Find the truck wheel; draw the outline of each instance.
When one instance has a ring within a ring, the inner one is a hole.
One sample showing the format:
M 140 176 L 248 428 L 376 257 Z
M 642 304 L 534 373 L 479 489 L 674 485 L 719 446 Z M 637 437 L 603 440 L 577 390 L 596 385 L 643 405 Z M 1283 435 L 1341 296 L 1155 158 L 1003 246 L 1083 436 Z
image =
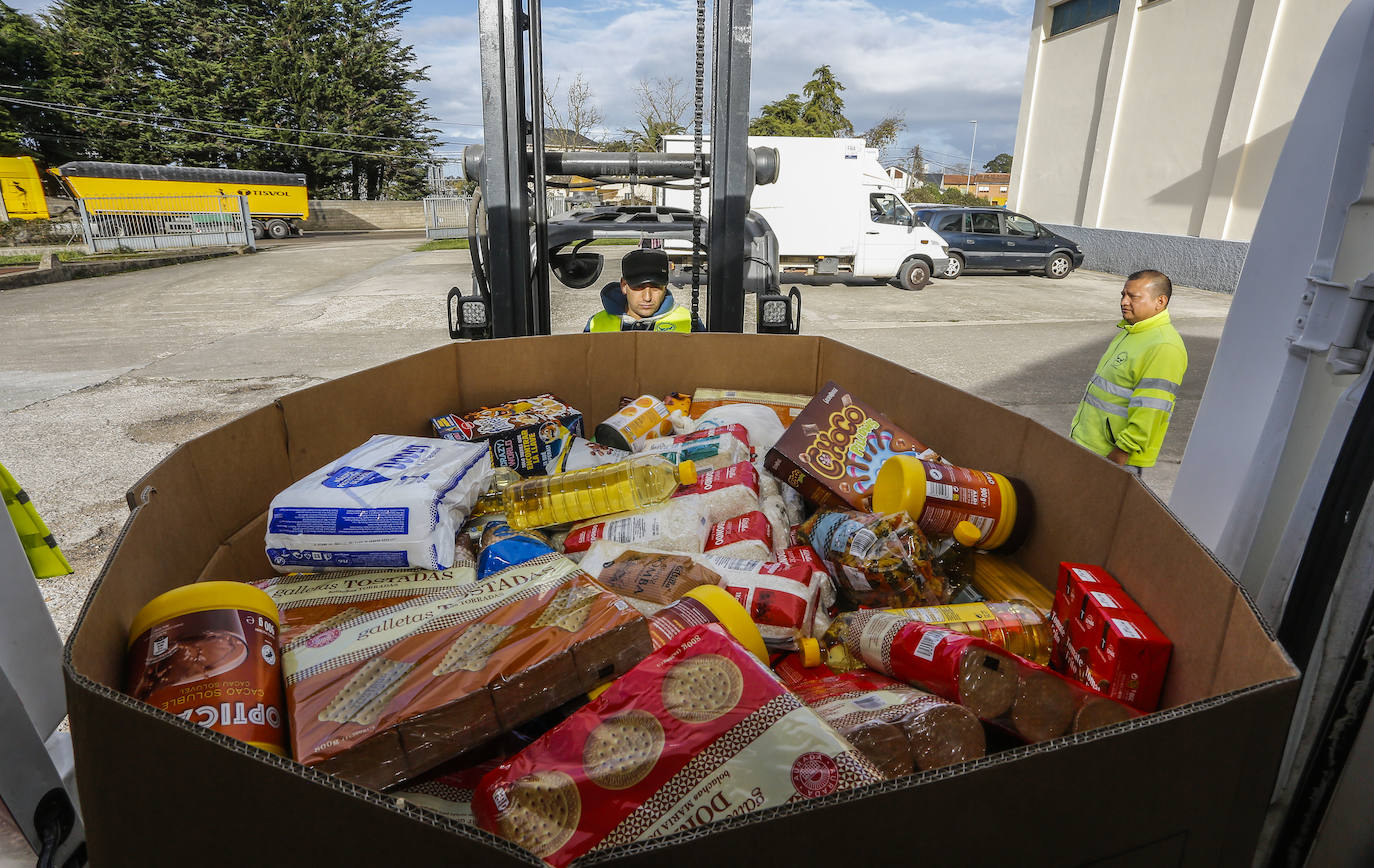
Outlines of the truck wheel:
M 949 254 L 947 265 L 943 273 L 937 276 L 947 279 L 955 279 L 961 275 L 964 267 L 964 262 L 962 257 L 956 253 Z
M 277 218 L 273 218 L 266 223 L 266 232 L 272 239 L 281 240 L 290 236 L 291 232 L 291 226 L 285 221 Z
M 920 260 L 910 260 L 903 265 L 898 275 L 898 283 L 903 290 L 916 291 L 923 289 L 930 281 L 930 270 L 928 265 Z
M 1060 252 L 1053 255 L 1046 263 L 1044 271 L 1046 277 L 1052 279 L 1063 279 L 1073 270 L 1072 260 L 1068 254 Z
M 251 227 L 254 239 L 259 240 L 263 239 L 267 233 L 264 225 L 261 220 L 253 219 L 251 222 Z

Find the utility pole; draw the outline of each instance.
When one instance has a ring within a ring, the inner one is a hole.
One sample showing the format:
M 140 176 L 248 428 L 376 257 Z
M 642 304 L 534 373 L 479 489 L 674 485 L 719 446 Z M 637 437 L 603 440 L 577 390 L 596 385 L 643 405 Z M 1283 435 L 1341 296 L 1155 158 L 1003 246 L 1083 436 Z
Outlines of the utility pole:
M 969 122 L 973 125 L 973 132 L 968 169 L 968 173 L 966 177 L 967 186 L 966 187 L 966 193 L 972 195 L 973 191 L 973 173 L 974 151 L 976 144 L 977 120 L 973 120 Z

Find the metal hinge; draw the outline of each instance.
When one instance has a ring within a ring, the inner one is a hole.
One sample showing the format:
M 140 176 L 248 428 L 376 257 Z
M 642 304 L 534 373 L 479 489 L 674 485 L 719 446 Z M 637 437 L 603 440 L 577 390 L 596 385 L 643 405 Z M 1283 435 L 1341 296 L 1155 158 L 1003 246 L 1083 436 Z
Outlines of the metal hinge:
M 1289 339 L 1293 348 L 1313 353 L 1327 353 L 1327 367 L 1333 374 L 1358 374 L 1363 370 L 1369 358 L 1371 341 L 1370 329 L 1371 303 L 1374 299 L 1374 274 L 1369 274 L 1352 286 L 1309 275 L 1306 279 L 1307 286 L 1301 298 L 1301 306 Z

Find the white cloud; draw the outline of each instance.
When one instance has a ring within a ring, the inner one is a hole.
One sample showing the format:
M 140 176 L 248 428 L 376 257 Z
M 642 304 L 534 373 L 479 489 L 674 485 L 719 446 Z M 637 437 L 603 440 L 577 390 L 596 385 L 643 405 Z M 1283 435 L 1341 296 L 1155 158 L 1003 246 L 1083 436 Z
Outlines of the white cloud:
M 967 164 L 972 119 L 979 119 L 976 168 L 997 153 L 1012 150 L 1029 39 L 1031 0 L 957 0 L 935 9 L 929 5 L 888 12 L 872 0 L 760 0 L 755 4 L 750 113 L 757 114 L 761 105 L 802 89 L 815 67 L 827 63 L 844 86 L 845 113 L 860 131 L 889 114 L 903 114 L 909 128 L 898 143 L 903 151 L 915 142 L 953 167 Z M 694 73 L 695 3 L 690 1 L 606 0 L 591 7 L 567 2 L 542 7 L 545 80 L 566 83 L 580 72 L 597 97 L 609 131 L 636 125 L 633 86 L 640 77 L 676 76 L 690 84 Z M 435 115 L 444 120 L 481 122 L 480 70 L 475 10 L 466 16 L 412 17 L 404 32 L 433 79 L 420 88 Z M 452 127 L 466 138 L 476 138 L 476 127 Z

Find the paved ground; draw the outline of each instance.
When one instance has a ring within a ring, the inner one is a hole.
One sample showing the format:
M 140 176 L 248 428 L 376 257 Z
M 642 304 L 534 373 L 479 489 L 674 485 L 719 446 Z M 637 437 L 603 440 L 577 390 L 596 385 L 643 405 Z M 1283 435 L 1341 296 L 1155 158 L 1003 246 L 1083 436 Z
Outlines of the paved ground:
M 448 342 L 443 301 L 450 286 L 470 287 L 467 251 L 413 252 L 423 238 L 417 232 L 327 234 L 266 245 L 260 254 L 0 292 L 0 310 L 7 350 L 0 364 L 0 460 L 25 484 L 77 570 L 74 576 L 42 582 L 59 631 L 66 634 L 126 515 L 124 491 L 175 446 L 287 392 Z M 1114 331 L 1120 278 L 1081 271 L 1060 282 L 1029 276 L 969 275 L 910 294 L 888 285 L 804 286 L 803 332 L 833 337 L 916 369 L 1065 431 L 1085 381 Z M 1180 287 L 1172 307 L 1193 359 L 1161 466 L 1146 473 L 1146 481 L 1167 498 L 1229 305 L 1230 297 Z M 599 304 L 596 289 L 573 291 L 554 284 L 555 332 L 577 332 Z M 605 280 L 618 279 L 618 260 L 628 248 L 608 246 Z

